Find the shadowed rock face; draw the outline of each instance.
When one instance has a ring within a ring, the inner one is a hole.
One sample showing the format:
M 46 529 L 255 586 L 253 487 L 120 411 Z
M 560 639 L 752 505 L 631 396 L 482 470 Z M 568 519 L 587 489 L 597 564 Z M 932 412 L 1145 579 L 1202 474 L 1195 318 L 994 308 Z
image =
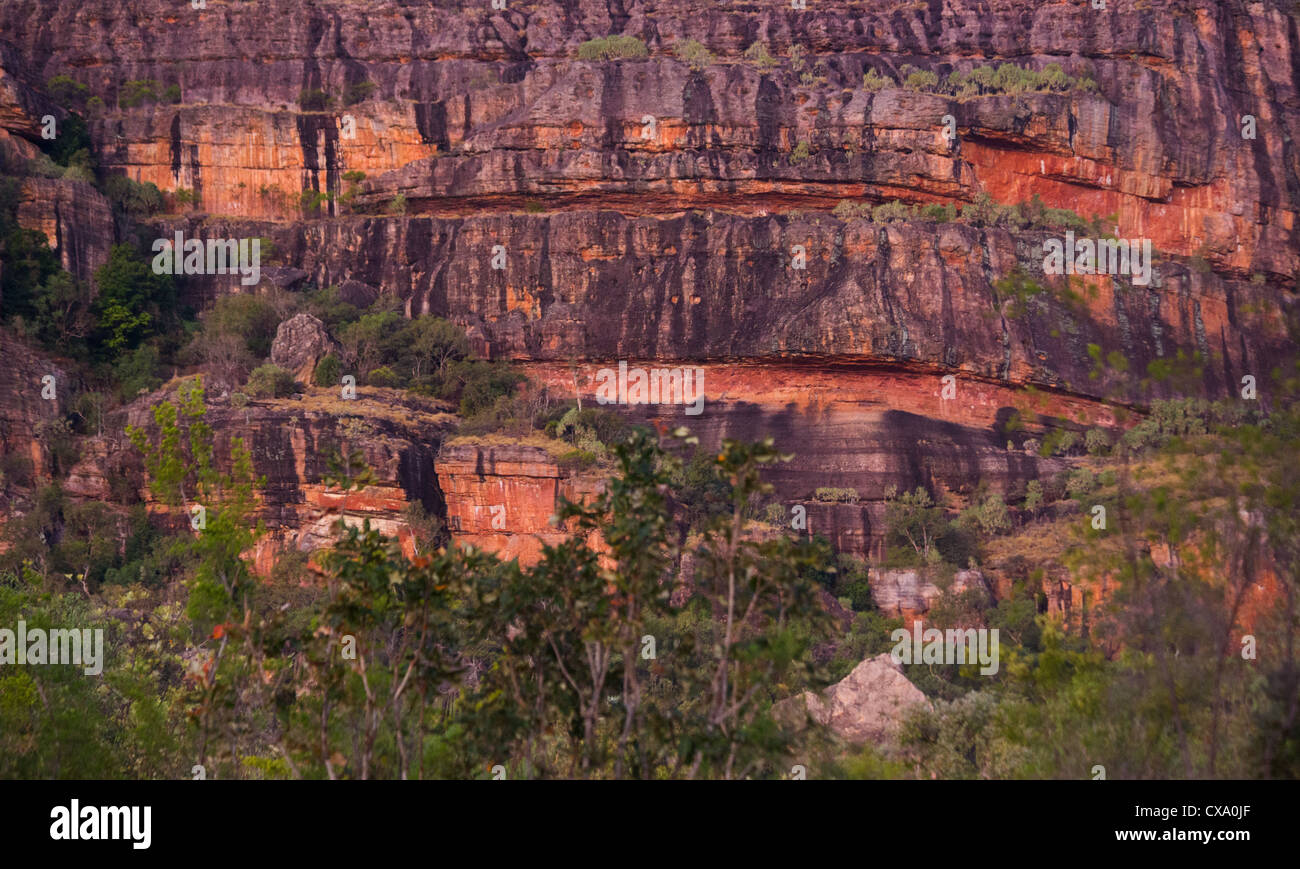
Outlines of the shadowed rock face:
M 1275 3 L 1151 0 L 1142 11 L 1075 1 L 819 2 L 800 12 L 775 4 L 510 0 L 502 12 L 483 0 L 443 3 L 264 0 L 191 9 L 186 3 L 11 0 L 0 7 L 0 156 L 33 157 L 41 113 L 58 111 L 42 92 L 50 76 L 68 73 L 106 103 L 89 121 L 100 166 L 167 190 L 192 189 L 204 215 L 158 219 L 140 237 L 271 237 L 280 260 L 263 263 L 265 282 L 296 289 L 334 284 L 363 303 L 385 291 L 405 300 L 407 313 L 444 315 L 468 327 L 477 350 L 518 362 L 555 393 L 593 395 L 596 370 L 625 361 L 705 369 L 705 413 L 686 417 L 681 407 L 621 408 L 639 420 L 690 425 L 705 443 L 770 435 L 797 458 L 771 475 L 783 504 L 807 506 L 811 529 L 860 554 L 879 543 L 884 489 L 926 485 L 965 494 L 982 478 L 1004 493 L 1062 466 L 1026 453 L 1023 440 L 1053 426 L 1118 428 L 1116 406 L 1141 406 L 1174 390 L 1138 383 L 1150 362 L 1196 353 L 1207 360 L 1201 377 L 1178 393 L 1233 397 L 1246 374 L 1261 380 L 1291 350 L 1300 186 L 1297 19 Z M 919 221 L 886 224 L 829 214 L 839 201 L 967 204 L 982 192 L 1005 204 L 1030 200 L 1107 219 L 1123 238 L 1150 238 L 1158 256 L 1150 286 L 1108 276 L 1075 279 L 1072 290 L 1042 274 L 1043 242 L 1057 234 Z M 452 512 L 495 546 L 536 530 L 562 477 L 539 461 L 502 460 L 493 474 L 413 433 L 404 449 L 377 455 L 432 500 L 429 480 L 454 495 Z M 20 219 L 45 231 L 69 269 L 84 279 L 105 258 L 116 231 L 102 197 L 74 181 L 31 182 Z M 1005 62 L 1095 79 L 1098 88 L 957 99 L 895 87 L 872 92 L 862 85 L 867 69 L 900 81 L 905 63 L 939 75 Z M 285 453 L 316 463 L 313 424 L 261 431 L 253 441 L 268 469 Z M 647 58 L 602 62 L 577 60 L 580 44 L 612 33 L 644 39 Z M 474 523 L 496 487 L 522 500 L 503 537 Z M 237 276 L 186 277 L 181 288 L 198 307 L 239 288 Z M 1050 290 L 1018 304 L 996 285 L 1018 267 Z M 119 107 L 127 81 L 179 87 L 180 96 Z M 696 70 L 673 54 L 682 39 L 704 42 L 716 59 Z M 818 486 L 857 488 L 861 502 L 831 505 L 810 500 Z M 298 203 L 307 190 L 336 194 L 321 219 L 305 218 Z M 1122 356 L 1128 373 L 1098 368 L 1091 349 Z M 743 56 L 758 41 L 778 60 L 765 68 Z M 407 200 L 406 216 L 386 213 L 398 193 Z M 1256 138 L 1242 138 L 1244 115 L 1256 119 Z M 302 378 L 318 352 L 292 364 Z M 944 137 L 944 115 L 952 115 L 957 139 Z
M 284 216 L 302 189 L 342 192 L 347 169 L 368 173 L 367 195 L 381 199 L 403 191 L 416 211 L 474 211 L 548 196 L 579 209 L 617 201 L 638 212 L 720 207 L 757 211 L 830 204 L 842 196 L 967 199 L 981 189 L 1012 202 L 1037 191 L 1049 205 L 1118 217 L 1126 232 L 1153 238 L 1161 249 L 1188 254 L 1204 246 L 1213 260 L 1240 270 L 1289 274 L 1295 263 L 1296 163 L 1289 143 L 1296 138 L 1296 21 L 1280 6 L 1195 0 L 1153 0 L 1141 11 L 1060 0 L 1026 7 L 1022 2 L 821 2 L 798 13 L 780 4 L 725 6 L 712 2 L 528 2 L 498 12 L 479 0 L 425 5 L 277 0 L 191 10 L 167 1 L 67 3 L 14 0 L 0 14 L 20 76 L 39 82 L 68 70 L 112 107 L 129 79 L 180 86 L 181 100 L 104 114 L 95 125 L 105 164 L 165 188 L 193 188 L 209 213 Z M 962 102 L 902 90 L 866 91 L 861 78 L 868 67 L 898 78 L 905 62 L 940 74 L 1001 60 L 1040 67 L 1051 60 L 1096 80 L 1099 92 L 985 97 Z M 642 38 L 650 54 L 644 59 L 605 63 L 576 60 L 581 42 L 614 33 Z M 708 45 L 717 62 L 695 70 L 672 55 L 674 44 L 689 37 Z M 762 41 L 782 62 L 766 70 L 742 57 L 753 42 Z M 299 115 L 300 94 L 316 89 L 333 98 L 326 110 Z M 961 134 L 955 148 L 940 134 L 941 116 L 953 113 Z M 1249 113 L 1259 121 L 1256 139 L 1242 139 L 1239 119 Z M 799 141 L 809 144 L 810 157 L 793 163 L 789 153 Z M 795 43 L 806 51 L 802 63 L 788 59 Z
M 254 401 L 240 409 L 221 402 L 208 403 L 207 420 L 214 430 L 216 462 L 228 464 L 232 441 L 239 437 L 251 452 L 254 477 L 265 477 L 266 483 L 258 492 L 258 516 L 270 532 L 256 552 L 258 569 L 269 572 L 277 552 L 290 547 L 306 552 L 328 544 L 337 536 L 333 525 L 340 519 L 358 527 L 365 519 L 385 533 L 399 538 L 410 554 L 412 547 L 407 508 L 418 502 L 430 517 L 445 517 L 447 509 L 434 461 L 442 440 L 455 421 L 438 402 L 411 399 L 389 390 L 360 387 L 355 400 L 341 401 L 336 390 L 314 389 L 297 398 Z M 374 481 L 361 490 L 345 491 L 332 481 L 339 458 L 358 450 Z M 124 423 L 155 433 L 150 408 L 173 393 L 165 389 L 129 406 Z M 139 466 L 118 465 L 95 469 L 93 458 L 76 469 L 78 479 L 127 474 L 146 496 Z

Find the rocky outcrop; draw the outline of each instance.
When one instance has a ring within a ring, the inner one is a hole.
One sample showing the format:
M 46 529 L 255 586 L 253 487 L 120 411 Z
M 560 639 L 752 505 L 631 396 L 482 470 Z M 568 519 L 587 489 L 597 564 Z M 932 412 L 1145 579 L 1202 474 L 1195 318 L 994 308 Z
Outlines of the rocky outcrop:
M 94 285 L 94 271 L 108 261 L 110 249 L 116 240 L 115 222 L 108 200 L 93 187 L 85 182 L 60 179 L 28 178 L 23 181 L 17 215 L 19 221 L 25 228 L 38 230 L 44 234 L 50 247 L 58 255 L 61 266 L 79 280 Z
M 271 348 L 271 362 L 291 372 L 300 383 L 311 383 L 315 367 L 327 354 L 338 352 L 338 346 L 320 320 L 308 313 L 301 313 L 279 324 Z
M 437 459 L 437 476 L 446 504 L 447 519 L 453 540 L 498 554 L 503 559 L 519 558 L 521 564 L 531 564 L 540 559 L 543 545 L 556 545 L 569 537 L 567 530 L 552 523 L 560 496 L 577 503 L 599 494 L 604 484 L 600 474 L 578 474 L 561 469 L 555 450 L 561 442 L 551 449 L 522 443 L 477 443 L 460 439 L 443 445 Z
M 385 389 L 360 387 L 354 400 L 341 400 L 337 390 L 311 388 L 298 398 L 253 401 L 238 409 L 223 402 L 209 402 L 206 422 L 214 428 L 216 460 L 228 466 L 232 439 L 241 438 L 252 455 L 254 475 L 267 480 L 258 491 L 258 516 L 269 532 L 256 553 L 257 568 L 268 572 L 278 552 L 290 547 L 307 553 L 334 541 L 337 521 L 359 526 L 363 521 L 402 541 L 409 554 L 414 549 L 408 507 L 418 502 L 426 515 L 438 519 L 447 513 L 435 466 L 438 447 L 456 421 L 441 404 Z M 345 490 L 329 480 L 339 474 L 340 460 L 357 452 L 373 481 L 360 490 Z M 169 389 L 141 399 L 127 409 L 125 423 L 153 431 L 150 407 L 172 394 Z
M 785 507 L 805 506 L 810 527 L 847 551 L 879 555 L 883 492 L 891 485 L 967 495 L 980 480 L 1005 495 L 1064 466 L 1025 447 L 1049 428 L 1121 428 L 1119 411 L 1183 393 L 1232 399 L 1250 374 L 1268 403 L 1267 374 L 1294 348 L 1300 171 L 1291 143 L 1300 135 L 1296 18 L 1278 4 L 1167 0 L 1099 9 L 1071 0 L 854 3 L 820 0 L 802 11 L 771 5 L 540 0 L 499 10 L 480 0 L 414 5 L 396 0 L 182 4 L 9 0 L 0 11 L 0 132 L 30 151 L 47 79 L 70 74 L 104 105 L 87 111 L 99 166 L 170 191 L 192 190 L 204 216 L 159 216 L 141 237 L 268 237 L 276 244 L 262 277 L 292 291 L 334 285 L 359 304 L 391 292 L 410 315 L 443 315 L 465 326 L 476 353 L 519 362 L 542 388 L 592 398 L 596 371 L 618 363 L 697 366 L 706 372 L 704 413 L 687 417 L 680 406 L 622 409 L 638 420 L 690 425 L 704 444 L 769 435 L 797 457 L 769 474 Z M 1063 280 L 1042 274 L 1042 242 L 1061 233 L 938 219 L 888 222 L 830 213 L 839 202 L 968 205 L 986 193 L 993 201 L 1072 209 L 1126 238 L 1151 239 L 1158 255 L 1149 286 L 1116 275 Z M 501 551 L 535 557 L 556 492 L 577 484 L 545 455 L 487 454 L 457 447 L 437 469 L 464 536 Z M 84 272 L 103 251 L 103 208 L 88 192 L 36 184 L 21 220 L 46 231 L 70 267 Z M 907 80 L 908 64 L 939 78 L 1000 62 L 1040 71 L 1057 62 L 1070 80 L 1055 92 L 943 96 Z M 326 339 L 300 322 L 278 356 L 304 380 Z M 581 44 L 613 33 L 644 40 L 644 58 L 580 60 Z M 187 276 L 179 286 L 197 309 L 238 286 L 229 276 Z M 1149 382 L 1147 371 L 1179 357 L 1199 359 L 1191 385 Z M 932 597 L 925 584 L 898 579 L 889 607 L 912 614 Z M 856 488 L 859 500 L 834 505 L 813 500 L 817 487 Z M 1047 291 L 1023 297 L 1000 282 L 1019 269 Z M 687 38 L 704 44 L 713 58 L 689 64 L 675 50 Z M 507 528 L 493 528 L 491 507 L 503 505 Z M 867 88 L 868 69 L 891 86 Z
M 972 591 L 990 599 L 991 588 L 980 570 L 972 569 L 956 571 L 951 577 L 939 577 L 923 569 L 873 569 L 869 572 L 869 581 L 873 600 L 880 611 L 888 617 L 902 617 L 908 626 L 929 610 L 932 604 L 945 590 L 954 595 Z
M 796 727 L 806 718 L 828 728 L 839 737 L 851 743 L 887 744 L 893 741 L 907 716 L 916 710 L 927 708 L 930 704 L 922 692 L 911 682 L 887 652 L 863 661 L 844 679 L 819 694 L 808 692 L 777 704 L 772 712 L 778 720 Z
M 0 483 L 5 492 L 15 486 L 25 487 L 49 477 L 49 445 L 42 428 L 61 418 L 67 409 L 72 386 L 63 367 L 45 355 L 32 350 L 23 342 L 0 329 L 0 357 L 6 362 L 6 376 L 0 379 L 0 456 L 4 463 L 4 479 Z
M 877 199 L 968 199 L 979 190 L 1013 202 L 1037 192 L 1048 205 L 1117 217 L 1127 233 L 1154 238 L 1161 249 L 1186 254 L 1200 250 L 1224 268 L 1288 275 L 1295 266 L 1296 166 L 1286 143 L 1296 139 L 1294 19 L 1275 4 L 1221 4 L 1213 0 L 1153 0 L 1140 10 L 1056 0 L 1027 7 L 1015 1 L 858 4 L 833 0 L 796 12 L 782 6 L 728 6 L 692 0 L 665 7 L 591 0 L 514 4 L 501 11 L 477 0 L 417 7 L 391 0 L 366 5 L 328 0 L 305 6 L 291 0 L 178 9 L 166 0 L 144 0 L 128 10 L 104 0 L 76 4 L 13 0 L 0 11 L 0 25 L 31 81 L 69 70 L 109 107 L 94 122 L 107 166 L 165 189 L 192 188 L 209 213 L 297 217 L 300 190 L 347 193 L 346 171 L 367 173 L 362 208 L 403 193 L 417 212 L 464 213 L 541 199 L 584 210 L 598 202 L 635 211 L 720 207 L 768 211 L 828 206 L 845 195 Z M 1097 90 L 955 99 L 897 88 L 869 91 L 862 86 L 868 68 L 901 82 L 908 63 L 940 76 L 1000 59 L 1039 69 L 1055 60 L 1070 76 L 1095 78 Z M 580 43 L 614 33 L 643 39 L 647 57 L 602 63 L 577 59 Z M 158 98 L 116 109 L 129 80 L 157 82 Z M 675 56 L 675 44 L 687 38 L 707 45 L 713 62 L 694 67 Z M 776 60 L 762 65 L 743 53 L 758 41 Z M 941 133 L 943 115 L 953 114 L 960 136 L 951 144 Z M 1241 136 L 1244 115 L 1257 118 L 1256 139 Z

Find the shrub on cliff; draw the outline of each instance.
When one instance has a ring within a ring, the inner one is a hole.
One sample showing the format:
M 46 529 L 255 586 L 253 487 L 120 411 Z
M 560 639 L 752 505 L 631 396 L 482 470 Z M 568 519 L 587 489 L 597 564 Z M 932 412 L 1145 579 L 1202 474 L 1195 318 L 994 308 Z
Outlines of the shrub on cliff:
M 693 39 L 680 40 L 674 44 L 674 53 L 678 59 L 687 64 L 694 70 L 702 70 L 714 62 L 715 58 L 705 45 Z
M 648 48 L 643 40 L 631 36 L 622 35 L 595 38 L 582 43 L 578 50 L 578 58 L 582 60 L 597 61 L 617 59 L 638 59 L 648 57 Z
M 305 89 L 299 93 L 298 102 L 301 109 L 305 111 L 326 111 L 332 101 L 329 95 L 321 89 Z
M 80 83 L 65 74 L 61 74 L 51 77 L 47 82 L 46 89 L 52 99 L 61 106 L 67 109 L 79 108 L 84 106 L 89 95 L 89 90 L 87 86 Z
M 336 386 L 340 384 L 342 375 L 342 363 L 335 354 L 329 353 L 320 359 L 313 372 L 313 381 L 317 386 L 326 387 Z
M 377 85 L 373 82 L 364 80 L 347 85 L 344 90 L 343 101 L 343 106 L 350 106 L 365 100 L 377 89 Z
M 769 51 L 766 44 L 760 41 L 756 41 L 748 47 L 744 53 L 744 57 L 748 62 L 752 63 L 761 70 L 765 71 L 777 65 L 779 61 Z
M 119 93 L 118 103 L 120 108 L 133 108 L 145 102 L 156 102 L 159 98 L 158 91 L 161 86 L 156 80 L 130 80 L 123 85 Z
M 268 363 L 255 368 L 251 373 L 243 391 L 253 398 L 278 398 L 288 396 L 295 391 L 296 385 L 292 374 L 281 367 Z
M 893 79 L 882 75 L 873 68 L 868 68 L 863 78 L 863 87 L 870 92 L 877 92 L 888 87 L 897 87 Z
M 162 191 L 151 182 L 139 183 L 124 175 L 110 174 L 104 179 L 104 194 L 128 215 L 137 219 L 145 218 L 161 212 L 164 203 Z

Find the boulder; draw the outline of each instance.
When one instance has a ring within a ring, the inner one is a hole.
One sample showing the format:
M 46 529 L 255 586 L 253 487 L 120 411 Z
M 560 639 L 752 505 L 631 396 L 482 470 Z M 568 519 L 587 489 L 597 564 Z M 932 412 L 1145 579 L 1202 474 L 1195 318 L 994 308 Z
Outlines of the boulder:
M 773 710 L 775 718 L 789 726 L 798 727 L 804 720 L 804 711 L 809 719 L 827 727 L 847 742 L 880 744 L 894 741 L 907 713 L 918 707 L 929 707 L 929 702 L 921 691 L 906 678 L 900 665 L 894 662 L 887 652 L 862 661 L 847 677 L 819 694 L 811 692 L 779 702 Z
M 322 322 L 311 314 L 301 313 L 279 324 L 272 346 L 271 362 L 292 372 L 297 380 L 310 384 L 315 367 L 322 358 L 330 353 L 338 351 L 338 344 L 333 340 Z

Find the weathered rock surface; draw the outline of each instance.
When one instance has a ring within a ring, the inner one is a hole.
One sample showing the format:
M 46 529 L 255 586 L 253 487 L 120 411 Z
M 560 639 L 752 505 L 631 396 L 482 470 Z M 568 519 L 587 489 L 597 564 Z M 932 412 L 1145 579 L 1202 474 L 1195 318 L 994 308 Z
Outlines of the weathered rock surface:
M 578 503 L 599 493 L 604 484 L 598 475 L 576 474 L 560 469 L 553 451 L 525 444 L 481 444 L 460 441 L 444 444 L 437 458 L 437 477 L 446 505 L 447 520 L 454 540 L 499 554 L 504 560 L 518 557 L 523 565 L 537 562 L 544 545 L 556 545 L 569 537 L 565 529 L 551 524 L 561 496 Z
M 70 385 L 64 368 L 46 355 L 34 351 L 4 331 L 0 329 L 0 357 L 5 360 L 6 376 L 0 379 L 0 456 L 6 464 L 4 479 L 0 483 L 5 491 L 14 485 L 29 485 L 31 481 L 48 479 L 49 451 L 46 439 L 40 435 L 42 426 L 58 420 L 67 409 Z
M 828 728 L 841 738 L 849 742 L 883 744 L 893 741 L 906 717 L 915 709 L 928 707 L 929 703 L 924 694 L 910 682 L 888 653 L 883 653 L 858 664 L 849 675 L 820 694 L 808 692 L 777 704 L 773 714 L 780 720 L 798 727 L 805 711 L 808 718 Z
M 315 366 L 328 354 L 338 352 L 338 344 L 333 339 L 324 325 L 318 318 L 306 313 L 301 313 L 279 324 L 271 348 L 271 362 L 293 373 L 297 380 L 305 384 L 311 384 Z
M 1234 397 L 1245 374 L 1260 380 L 1293 348 L 1300 192 L 1297 23 L 1284 4 L 1167 0 L 1095 10 L 1086 2 L 820 0 L 802 12 L 779 5 L 538 0 L 497 11 L 482 0 L 416 5 L 399 0 L 178 4 L 165 0 L 10 0 L 0 7 L 0 157 L 34 156 L 48 79 L 67 73 L 105 103 L 88 114 L 99 165 L 170 191 L 192 189 L 205 216 L 159 217 L 141 237 L 272 237 L 280 256 L 262 277 L 285 289 L 335 285 L 360 302 L 392 292 L 412 315 L 435 313 L 465 325 L 476 352 L 523 363 L 538 382 L 568 394 L 576 359 L 589 398 L 595 370 L 624 360 L 705 368 L 705 413 L 687 417 L 677 405 L 631 411 L 636 418 L 688 424 L 704 442 L 771 435 L 797 458 L 771 475 L 784 504 L 807 506 L 811 530 L 861 554 L 876 553 L 887 486 L 969 492 L 978 479 L 1005 493 L 1063 466 L 1025 453 L 1022 441 L 1051 427 L 1117 427 L 1115 408 L 1175 395 L 1170 386 L 1141 382 L 1150 363 L 1199 353 L 1205 374 L 1189 389 L 1214 398 Z M 920 221 L 886 224 L 829 214 L 839 201 L 966 204 L 984 192 L 1003 204 L 1030 200 L 1114 221 L 1122 238 L 1150 238 L 1159 255 L 1150 287 L 1109 275 L 1075 280 L 1073 296 L 1041 273 L 1043 233 Z M 493 474 L 460 447 L 437 460 L 465 534 L 507 552 L 534 553 L 556 493 L 573 484 L 546 457 L 498 454 Z M 113 237 L 102 200 L 69 182 L 31 182 L 20 219 L 46 233 L 69 268 L 86 277 Z M 904 63 L 945 75 L 999 62 L 1093 77 L 1098 90 L 953 98 L 899 88 L 864 89 L 867 68 L 899 80 Z M 577 60 L 582 42 L 612 33 L 644 39 L 647 58 L 604 62 Z M 320 463 L 314 435 L 351 415 L 331 408 L 310 425 L 285 425 L 261 403 L 243 415 L 301 434 L 302 463 Z M 180 287 L 196 308 L 238 288 L 232 276 L 186 277 Z M 1051 290 L 1026 300 L 1019 315 L 997 283 L 1018 267 Z M 302 378 L 323 343 L 315 332 L 284 357 Z M 900 579 L 888 605 L 914 613 L 930 592 Z M 715 60 L 697 70 L 674 55 L 680 39 L 704 42 Z M 155 81 L 159 98 L 120 106 L 127 81 Z M 819 486 L 857 488 L 856 504 L 813 502 Z M 321 218 L 302 214 L 303 192 L 334 193 Z M 275 468 L 280 435 L 259 434 L 263 465 Z M 777 59 L 763 68 L 743 56 L 758 41 Z M 507 497 L 507 532 L 492 527 L 490 507 Z M 1125 362 L 1097 372 L 1092 346 Z M 943 137 L 943 115 L 956 119 L 957 141 Z M 431 434 L 419 448 L 437 455 L 442 438 Z M 92 492 L 99 480 L 89 469 L 76 484 Z M 1256 119 L 1256 138 L 1241 135 L 1246 114 Z M 941 378 L 952 374 L 957 392 L 944 399 Z M 406 214 L 388 213 L 395 196 L 406 197 Z
M 902 617 L 908 625 L 928 611 L 933 601 L 942 594 L 943 589 L 921 569 L 893 570 L 871 569 L 869 579 L 873 599 L 883 614 L 893 617 Z M 969 591 L 981 592 L 988 596 L 989 588 L 984 576 L 978 569 L 958 570 L 945 585 L 953 595 Z
M 215 402 L 209 403 L 207 423 L 214 429 L 216 460 L 227 464 L 232 440 L 240 437 L 252 455 L 254 476 L 266 476 L 266 485 L 258 491 L 259 507 L 257 518 L 265 522 L 269 533 L 257 552 L 257 567 L 268 572 L 277 552 L 289 547 L 308 553 L 335 540 L 335 523 L 340 519 L 352 526 L 369 519 L 372 526 L 400 539 L 410 552 L 412 541 L 407 511 L 412 502 L 420 504 L 428 516 L 442 517 L 447 512 L 434 463 L 441 441 L 456 421 L 441 404 L 385 389 L 359 386 L 356 400 L 340 401 L 338 390 L 312 388 L 300 399 L 254 400 L 242 409 Z M 362 491 L 346 491 L 327 482 L 333 459 L 348 455 L 357 450 L 374 478 Z M 125 423 L 154 431 L 150 408 L 171 393 L 165 390 L 142 398 L 127 409 Z M 135 481 L 146 495 L 142 476 Z M 83 469 L 81 476 L 92 477 L 92 472 Z

